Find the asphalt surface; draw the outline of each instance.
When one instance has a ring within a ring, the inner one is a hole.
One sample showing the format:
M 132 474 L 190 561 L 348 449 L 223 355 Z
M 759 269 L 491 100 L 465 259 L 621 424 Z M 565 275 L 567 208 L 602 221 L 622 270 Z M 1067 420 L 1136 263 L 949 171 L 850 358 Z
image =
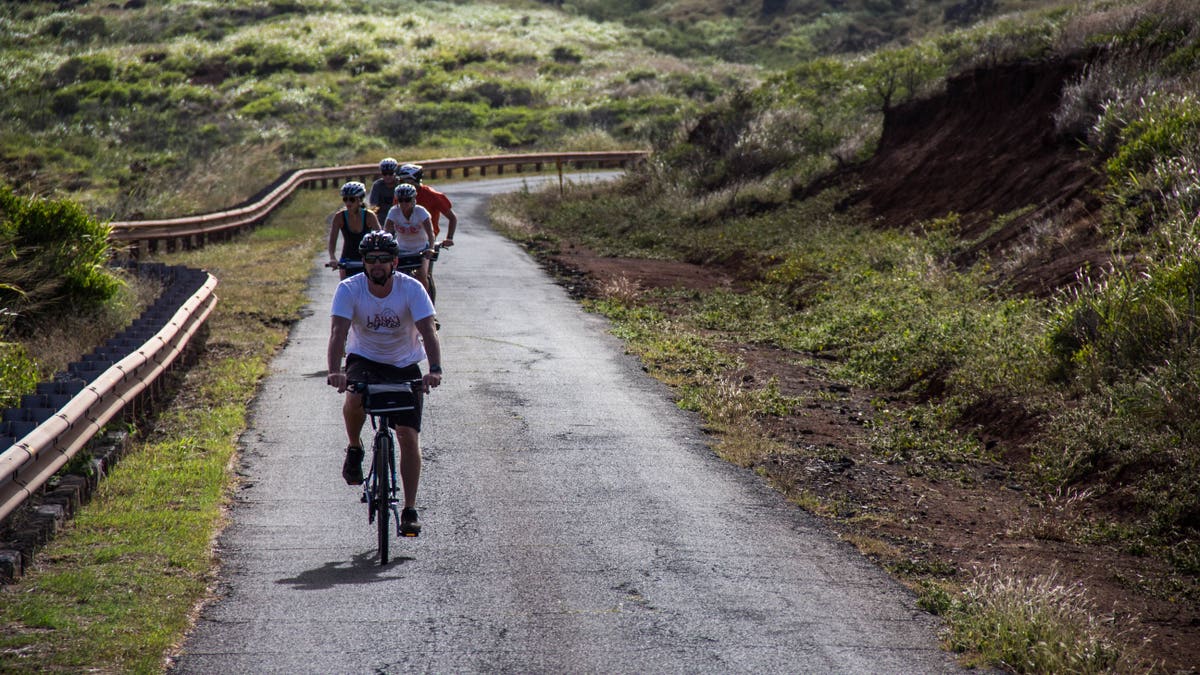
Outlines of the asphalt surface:
M 253 407 L 251 425 L 242 440 L 242 485 L 218 547 L 222 563 L 216 599 L 205 607 L 172 670 L 179 673 L 721 673 L 924 673 L 957 671 L 952 658 L 938 648 L 936 620 L 919 610 L 908 592 L 751 474 L 714 457 L 695 417 L 676 409 L 667 390 L 644 374 L 599 317 L 585 313 L 517 247 L 487 228 L 484 206 L 489 194 L 521 188 L 522 179 L 437 185 L 453 198 L 461 221 L 454 246 L 436 265 L 445 383 L 427 398 L 423 443 L 425 462 L 419 499 L 424 531 L 418 539 L 392 540 L 393 563 L 379 566 L 374 533 L 358 494 L 339 477 L 344 442 L 338 394 L 323 383 L 328 311 L 337 276 L 314 262 L 311 314 L 296 326 Z

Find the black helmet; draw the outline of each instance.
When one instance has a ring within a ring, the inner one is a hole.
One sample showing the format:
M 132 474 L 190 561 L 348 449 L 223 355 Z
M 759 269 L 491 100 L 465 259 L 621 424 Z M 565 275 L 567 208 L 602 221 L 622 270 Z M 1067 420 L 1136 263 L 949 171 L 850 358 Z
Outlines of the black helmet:
M 397 257 L 400 251 L 399 246 L 391 234 L 381 230 L 374 230 L 365 234 L 359 244 L 359 251 L 361 255 L 365 256 L 370 253 L 380 251 L 389 253 L 393 257 Z

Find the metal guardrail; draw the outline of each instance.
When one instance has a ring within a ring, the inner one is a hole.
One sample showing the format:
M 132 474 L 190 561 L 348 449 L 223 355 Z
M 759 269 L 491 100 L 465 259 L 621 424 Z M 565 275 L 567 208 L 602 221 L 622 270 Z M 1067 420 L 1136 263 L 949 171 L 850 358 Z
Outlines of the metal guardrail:
M 216 305 L 217 297 L 213 291 L 218 281 L 209 274 L 190 270 L 205 277 L 204 282 L 176 310 L 149 339 L 136 338 L 142 345 L 96 375 L 59 409 L 0 453 L 0 522 L 38 490 L 108 423 L 115 418 L 140 394 L 171 366 L 203 324 Z M 70 375 L 90 377 L 93 372 L 88 366 L 108 363 L 84 361 Z
M 263 222 L 269 214 L 297 189 L 310 185 L 324 186 L 329 180 L 345 180 L 357 178 L 368 184 L 378 173 L 378 164 L 361 164 L 337 167 L 304 169 L 285 174 L 275 187 L 254 203 L 235 209 L 204 215 L 157 220 L 123 221 L 110 222 L 112 240 L 127 244 L 131 256 L 136 258 L 144 245 L 149 250 L 156 250 L 158 242 L 165 242 L 170 249 L 178 244 L 185 248 L 202 246 L 206 240 L 226 238 L 241 229 Z M 553 166 L 561 174 L 565 167 L 622 167 L 644 160 L 648 153 L 644 151 L 602 151 L 504 155 L 426 160 L 419 161 L 427 176 L 435 178 L 440 174 L 451 177 L 457 169 L 466 178 L 477 168 L 482 176 L 492 169 L 500 176 L 508 166 L 518 173 L 531 166 L 535 172 Z

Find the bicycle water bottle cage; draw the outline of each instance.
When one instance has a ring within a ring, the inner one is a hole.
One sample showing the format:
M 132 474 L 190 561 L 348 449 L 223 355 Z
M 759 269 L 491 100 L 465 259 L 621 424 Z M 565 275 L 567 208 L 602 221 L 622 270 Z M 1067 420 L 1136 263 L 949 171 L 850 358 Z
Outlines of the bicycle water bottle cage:
M 416 406 L 416 394 L 410 384 L 386 384 L 364 384 L 363 395 L 364 410 L 369 414 L 387 414 L 414 410 Z

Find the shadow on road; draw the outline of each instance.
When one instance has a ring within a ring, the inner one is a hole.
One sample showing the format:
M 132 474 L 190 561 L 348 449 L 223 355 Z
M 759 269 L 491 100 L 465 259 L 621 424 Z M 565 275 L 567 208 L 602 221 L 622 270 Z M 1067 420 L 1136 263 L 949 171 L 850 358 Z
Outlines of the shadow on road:
M 287 584 L 298 590 L 319 590 L 328 589 L 339 585 L 372 583 L 387 580 L 379 574 L 406 562 L 415 560 L 415 558 L 404 556 L 395 557 L 386 565 L 378 565 L 375 551 L 369 551 L 354 556 L 350 562 L 338 561 L 328 562 L 317 568 L 304 571 L 293 577 L 276 580 L 276 584 Z

